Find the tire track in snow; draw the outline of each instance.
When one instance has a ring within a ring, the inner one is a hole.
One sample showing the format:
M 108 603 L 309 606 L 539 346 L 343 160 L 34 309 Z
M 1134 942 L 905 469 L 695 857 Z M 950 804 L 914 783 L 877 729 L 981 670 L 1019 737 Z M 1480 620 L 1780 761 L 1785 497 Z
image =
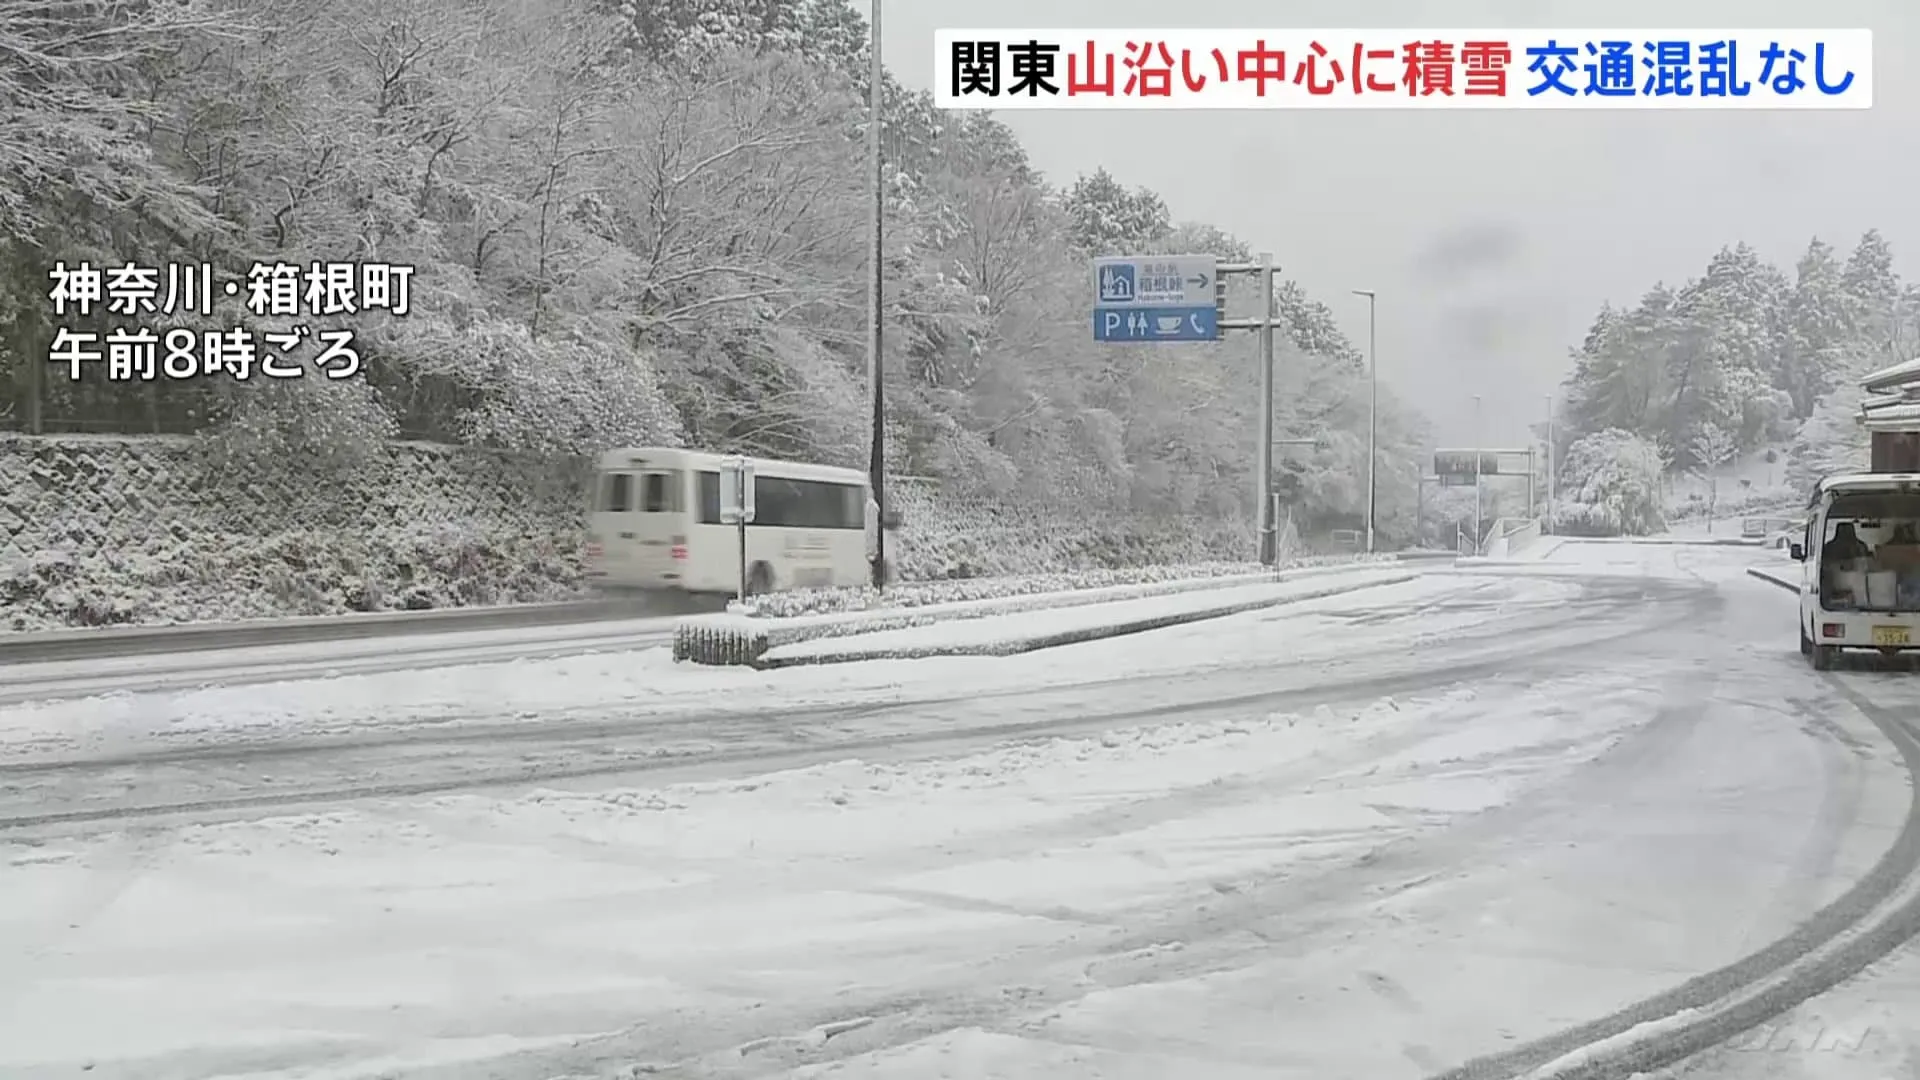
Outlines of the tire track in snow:
M 899 999 L 857 999 L 798 1021 L 799 1028 L 849 1010 L 881 1020 L 828 1053 L 815 1050 L 780 1062 L 792 1066 L 897 1048 L 959 1028 L 976 1027 L 1029 1037 L 1029 1019 L 1071 1004 L 1090 992 L 1188 979 L 1245 968 L 1251 957 L 1307 943 L 1350 917 L 1354 906 L 1417 886 L 1510 846 L 1517 836 L 1551 832 L 1565 823 L 1565 807 L 1592 803 L 1569 789 L 1614 790 L 1617 779 L 1667 755 L 1690 734 L 1708 690 L 1695 673 L 1668 672 L 1645 697 L 1666 703 L 1654 716 L 1562 784 L 1535 786 L 1488 810 L 1457 815 L 1427 828 L 1384 833 L 1384 841 L 1333 864 L 1315 867 L 1291 863 L 1214 882 L 1214 893 L 1171 908 L 1164 901 L 1119 915 L 1122 933 L 1075 933 L 1054 950 L 991 959 L 935 987 L 921 986 Z M 702 1054 L 650 1074 L 685 1079 L 765 1075 L 764 1062 L 744 1062 L 733 1070 L 716 1060 L 725 1047 L 710 1045 Z M 1019 986 L 1018 1001 L 1009 1004 L 994 987 Z
M 1438 1075 L 1434 1080 L 1511 1080 L 1522 1076 L 1574 1080 L 1622 1080 L 1678 1063 L 1772 1019 L 1865 969 L 1920 932 L 1920 893 L 1913 889 L 1920 874 L 1920 736 L 1902 713 L 1880 704 L 1832 672 L 1823 676 L 1884 734 L 1901 756 L 1914 790 L 1905 823 L 1895 842 L 1861 881 L 1777 942 L 1738 961 L 1607 1016 L 1499 1054 L 1480 1058 Z
M 1920 896 L 1913 897 L 1811 967 L 1722 1012 L 1626 1047 L 1624 1052 L 1570 1064 L 1564 1058 L 1586 1047 L 1602 1046 L 1683 1010 L 1705 1008 L 1741 986 L 1754 986 L 1868 923 L 1876 909 L 1911 883 L 1920 865 L 1920 783 L 1901 835 L 1864 878 L 1784 939 L 1740 961 L 1608 1017 L 1441 1074 L 1445 1080 L 1510 1080 L 1560 1060 L 1569 1067 L 1551 1074 L 1569 1080 L 1620 1080 L 1674 1063 L 1767 1020 L 1869 965 L 1920 929 Z M 962 1026 L 994 1027 L 1011 1013 L 1030 1011 L 1053 996 L 1028 985 L 1018 997 L 1018 1008 L 999 1008 L 977 995 L 944 1001 L 923 995 L 892 1002 L 868 1002 L 852 1006 L 885 1017 L 836 1053 L 821 1054 L 818 1047 L 783 1063 L 794 1065 L 895 1047 Z M 1150 925 L 1101 950 L 1119 960 L 1138 959 L 1144 977 L 1099 979 L 1101 986 L 1157 981 L 1243 966 L 1246 948 L 1229 941 L 1238 921 L 1227 917 L 1203 928 Z M 1671 704 L 1608 772 L 1629 771 L 1661 756 L 1685 733 L 1698 709 Z M 1894 711 L 1877 705 L 1829 677 L 1896 744 L 1912 775 L 1920 778 L 1920 741 Z M 1500 818 L 1539 824 L 1522 800 L 1471 819 L 1484 844 L 1507 835 Z M 1286 911 L 1289 938 L 1315 930 L 1303 897 L 1268 894 L 1256 909 Z M 1802 855 L 1802 861 L 1830 862 L 1838 843 L 1831 804 Z M 1448 844 L 1430 849 L 1411 849 L 1437 869 L 1456 863 L 1464 852 Z M 1698 700 L 1703 691 L 1698 673 L 1677 676 L 1676 701 Z M 657 1071 L 664 1075 L 725 1075 L 708 1060 Z M 1351 902 L 1355 884 L 1350 880 L 1319 898 L 1321 910 Z M 1212 965 L 1194 963 L 1195 939 L 1233 954 Z M 1004 985 L 1009 971 L 969 971 L 968 985 Z M 1374 868 L 1393 858 L 1391 844 L 1343 871 Z M 1157 942 L 1179 941 L 1183 949 L 1171 960 Z M 1586 780 L 1604 790 L 1609 783 L 1590 772 Z M 1394 868 L 1402 878 L 1416 867 L 1402 864 Z M 742 1065 L 741 1074 L 760 1072 Z
M 889 890 L 871 888 L 873 862 L 884 862 L 885 876 L 895 880 L 971 861 L 1017 859 L 1091 839 L 1160 827 L 1231 806 L 1250 795 L 1297 789 L 1310 791 L 1321 779 L 1362 780 L 1354 771 L 1368 762 L 1405 753 L 1457 734 L 1459 722 L 1478 711 L 1480 698 L 1462 698 L 1455 693 L 1423 705 L 1415 698 L 1406 708 L 1417 714 L 1402 727 L 1389 727 L 1368 737 L 1344 740 L 1269 767 L 1206 782 L 1113 801 L 1096 809 L 1038 823 L 969 833 L 933 848 L 885 851 L 851 862 L 797 862 L 751 875 L 725 874 L 681 885 L 663 885 L 648 892 L 670 908 L 685 909 L 742 895 L 836 891 L 890 894 Z M 1378 841 L 1391 830 L 1374 828 L 1343 834 L 1315 833 L 1302 843 L 1335 843 L 1351 839 Z M 1454 763 L 1486 766 L 1515 758 L 1513 751 L 1503 750 Z M 500 824 L 490 821 L 484 828 L 466 826 L 472 839 L 503 840 Z M 1528 753 L 1563 751 L 1576 739 L 1526 747 Z M 1411 833 L 1438 823 L 1427 819 L 1400 826 L 1399 833 Z M 942 895 L 923 891 L 915 900 L 938 905 Z M 1540 680 L 1515 679 L 1510 688 L 1542 686 Z M 582 856 L 598 860 L 619 859 L 603 850 Z M 404 932 L 405 925 L 388 920 L 385 932 Z M 1621 677 L 1614 689 L 1627 690 L 1632 677 Z M 547 904 L 539 914 L 550 918 L 556 913 Z M 435 925 L 445 926 L 446 915 L 435 914 Z M 943 897 L 948 902 L 967 903 L 963 897 Z M 1421 777 L 1432 778 L 1438 771 L 1422 770 Z M 580 796 L 580 802 L 591 804 L 592 796 Z M 534 842 L 552 843 L 544 834 Z M 1104 915 L 1095 922 L 1114 922 Z
M 1443 872 L 1476 852 L 1497 851 L 1522 824 L 1546 829 L 1540 811 L 1549 794 L 1537 790 L 1486 812 L 1455 816 L 1424 830 L 1409 829 L 1357 858 L 1222 879 L 1213 893 L 1172 911 L 1162 901 L 1116 915 L 1126 929 L 1117 936 L 1097 923 L 1070 932 L 1054 945 L 990 958 L 931 984 L 921 980 L 895 994 L 863 994 L 778 1019 L 784 1030 L 797 1033 L 856 1014 L 875 1021 L 829 1045 L 765 1043 L 770 1016 L 759 1008 L 729 1024 L 708 1013 L 673 1017 L 649 1016 L 642 1028 L 589 1043 L 556 1059 L 552 1054 L 490 1063 L 493 1076 L 531 1080 L 572 1073 L 601 1075 L 616 1062 L 652 1059 L 640 1071 L 663 1077 L 759 1077 L 778 1065 L 812 1064 L 907 1044 L 964 1026 L 1009 1030 L 1027 1016 L 1068 1003 L 1093 989 L 1180 978 L 1243 966 L 1249 953 L 1277 948 L 1345 917 L 1358 897 L 1377 898 Z M 1604 755 L 1609 776 L 1659 758 L 1688 732 L 1697 711 L 1671 705 Z M 1647 697 L 1682 701 L 1703 696 L 1709 686 L 1686 661 L 1668 656 L 1659 679 L 1645 669 L 1620 670 L 1615 656 L 1614 676 L 1624 683 L 1639 679 Z M 1698 620 L 1720 602 L 1709 591 L 1687 588 L 1683 610 L 1664 613 L 1663 622 Z M 1563 653 L 1541 653 L 1534 664 L 1502 673 L 1546 684 L 1550 672 L 1567 673 Z M 1591 635 L 1576 647 L 1591 650 L 1600 640 L 1620 640 L 1645 629 L 1637 625 L 1623 633 Z M 761 1047 L 748 1058 L 739 1053 L 749 1042 Z
M 1146 676 L 1009 694 L 1032 708 L 1062 696 L 1061 713 L 1028 722 L 979 722 L 993 710 L 993 694 L 937 699 L 951 714 L 928 716 L 917 702 L 685 717 L 674 721 L 603 723 L 584 731 L 564 724 L 516 726 L 510 745 L 494 745 L 466 731 L 435 737 L 247 754 L 226 747 L 210 757 L 174 756 L 175 773 L 167 777 L 152 758 L 0 767 L 0 804 L 36 808 L 0 817 L 0 835 L 146 821 L 155 826 L 372 798 L 417 796 L 472 789 L 514 787 L 614 776 L 660 776 L 659 783 L 677 782 L 677 773 L 783 769 L 872 754 L 943 756 L 1005 741 L 1064 735 L 1158 722 L 1229 717 L 1248 708 L 1295 709 L 1439 689 L 1534 665 L 1560 670 L 1600 641 L 1628 638 L 1691 616 L 1692 608 L 1676 611 L 1635 603 L 1641 593 L 1629 591 L 1555 618 L 1574 632 L 1561 642 L 1505 631 L 1506 648 L 1448 664 L 1422 655 L 1417 670 L 1344 676 L 1339 665 L 1314 664 L 1316 678 L 1292 684 L 1206 693 L 1126 709 L 1089 710 L 1083 700 L 1090 690 L 1152 684 L 1158 691 L 1219 681 L 1218 671 L 1188 681 Z M 1608 633 L 1596 635 L 1594 625 L 1603 614 L 1629 616 Z M 862 735 L 859 728 L 893 720 L 905 730 Z M 851 722 L 851 732 L 805 725 L 806 719 Z M 694 746 L 671 747 L 675 733 L 699 739 Z M 48 803 L 94 801 L 94 805 L 44 810 Z M 1687 589 L 1654 594 L 1669 599 L 1699 596 Z M 453 746 L 478 747 L 475 755 L 448 754 Z M 487 750 L 508 750 L 506 761 L 486 757 Z
M 1207 667 L 1195 674 L 1133 674 L 1040 686 L 1025 685 L 1000 689 L 982 688 L 901 698 L 805 705 L 770 713 L 764 708 L 703 709 L 633 713 L 607 709 L 559 710 L 535 720 L 479 721 L 449 716 L 376 728 L 299 733 L 238 731 L 186 746 L 160 745 L 113 753 L 88 753 L 0 762 L 0 776 L 76 766 L 110 766 L 233 759 L 259 762 L 329 750 L 405 748 L 424 744 L 451 747 L 473 744 L 541 742 L 575 737 L 589 739 L 630 733 L 637 724 L 654 731 L 698 730 L 714 724 L 806 720 L 880 713 L 900 709 L 970 702 L 1018 700 L 1048 693 L 1102 690 L 1146 682 L 1167 683 L 1210 681 L 1224 674 L 1269 666 L 1265 660 L 1235 662 Z M 1502 639 L 1529 629 L 1545 629 L 1573 621 L 1562 603 L 1527 612 L 1547 616 L 1533 627 L 1519 620 L 1484 633 L 1455 635 L 1452 644 Z M 1642 597 L 1638 592 L 1613 588 L 1593 590 L 1590 600 L 1626 607 Z M 1288 619 L 1324 617 L 1324 613 L 1310 609 L 1285 613 Z M 1319 656 L 1285 658 L 1291 662 L 1325 659 Z M 187 737 L 206 738 L 198 731 Z M 1483 586 L 1462 583 L 1470 590 Z

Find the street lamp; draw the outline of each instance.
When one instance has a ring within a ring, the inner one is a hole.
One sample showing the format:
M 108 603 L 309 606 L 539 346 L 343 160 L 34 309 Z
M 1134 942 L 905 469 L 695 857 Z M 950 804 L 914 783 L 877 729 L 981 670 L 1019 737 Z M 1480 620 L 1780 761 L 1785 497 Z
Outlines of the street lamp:
M 1354 289 L 1353 294 L 1368 299 L 1369 311 L 1368 357 L 1369 379 L 1369 426 L 1365 531 L 1365 549 L 1371 555 L 1375 551 L 1377 444 L 1377 387 L 1376 317 L 1377 297 L 1373 290 Z
M 1482 531 L 1481 468 L 1483 453 L 1481 395 L 1473 395 L 1474 409 L 1474 462 L 1475 528 L 1473 539 L 1474 553 L 1477 557 L 1481 552 Z
M 1556 494 L 1555 455 L 1555 419 L 1553 401 L 1553 395 L 1549 394 L 1546 397 L 1546 434 L 1545 457 L 1546 487 L 1546 503 L 1543 514 L 1543 533 L 1551 533 L 1553 526 L 1552 518 Z

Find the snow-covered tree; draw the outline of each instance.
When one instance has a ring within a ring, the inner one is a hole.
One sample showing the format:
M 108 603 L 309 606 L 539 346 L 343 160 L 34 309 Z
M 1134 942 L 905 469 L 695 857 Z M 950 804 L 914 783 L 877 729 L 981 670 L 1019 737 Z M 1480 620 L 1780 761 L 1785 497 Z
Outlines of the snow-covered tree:
M 861 465 L 867 457 L 867 26 L 840 0 L 472 0 L 335 0 L 170 0 L 132 5 L 0 0 L 0 100 L 24 103 L 0 128 L 0 411 L 94 430 L 199 431 L 225 451 L 348 463 L 394 436 L 560 456 L 654 441 Z M 1253 514 L 1259 374 L 1252 336 L 1149 350 L 1098 346 L 1087 335 L 1088 256 L 1122 251 L 1251 258 L 1246 243 L 1203 221 L 1174 225 L 1163 198 L 1102 171 L 1054 191 L 1035 174 L 1015 133 L 989 115 L 944 113 L 891 78 L 882 88 L 884 332 L 890 468 L 939 480 L 943 495 L 1038 505 L 1097 530 L 1108 520 L 1190 531 L 1243 527 Z M 351 317 L 364 374 L 353 386 L 279 389 L 212 379 L 133 387 L 45 380 L 47 265 L 77 258 L 201 262 L 238 279 L 253 262 L 376 261 L 413 266 L 410 313 Z M 1285 322 L 1276 404 L 1278 434 L 1319 444 L 1280 455 L 1304 528 L 1344 527 L 1365 509 L 1366 417 L 1362 359 L 1329 307 L 1284 281 L 1272 297 Z M 1378 454 L 1380 528 L 1388 543 L 1412 531 L 1418 410 L 1382 392 Z M 1256 281 L 1231 282 L 1235 309 L 1259 310 Z
M 1689 447 L 1689 455 L 1695 464 L 1695 473 L 1707 484 L 1707 513 L 1710 532 L 1714 515 L 1718 507 L 1720 471 L 1739 456 L 1740 446 L 1735 437 L 1723 428 L 1709 424 L 1698 431 Z
M 1579 535 L 1647 535 L 1665 528 L 1661 480 L 1669 463 L 1657 446 L 1650 441 L 1618 428 L 1590 434 L 1574 442 L 1560 465 L 1559 498 L 1554 514 L 1554 532 Z
M 1906 357 L 1920 342 L 1920 292 L 1902 283 L 1893 270 L 1891 252 L 1881 234 L 1869 230 L 1843 260 L 1816 238 L 1799 260 L 1791 283 L 1743 244 L 1717 252 L 1701 278 L 1676 289 L 1656 285 L 1630 311 L 1604 307 L 1574 358 L 1574 368 L 1563 393 L 1561 436 L 1569 443 L 1613 428 L 1671 449 L 1672 465 L 1680 470 L 1699 470 L 1702 436 L 1713 430 L 1716 447 L 1728 437 L 1739 452 L 1793 438 L 1795 477 L 1853 457 L 1865 441 L 1851 417 L 1858 371 Z

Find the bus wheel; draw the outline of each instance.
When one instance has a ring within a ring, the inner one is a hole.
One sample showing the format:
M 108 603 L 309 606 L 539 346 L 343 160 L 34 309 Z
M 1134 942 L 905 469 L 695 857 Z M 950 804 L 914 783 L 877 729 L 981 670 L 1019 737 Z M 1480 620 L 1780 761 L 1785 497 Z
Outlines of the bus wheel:
M 1810 655 L 1814 647 L 1813 643 L 1808 634 L 1806 627 L 1802 625 L 1799 632 L 1800 644 L 1800 651 L 1802 655 Z
M 773 584 L 773 574 L 770 566 L 764 562 L 755 562 L 750 569 L 747 584 L 749 595 L 765 595 L 774 591 Z

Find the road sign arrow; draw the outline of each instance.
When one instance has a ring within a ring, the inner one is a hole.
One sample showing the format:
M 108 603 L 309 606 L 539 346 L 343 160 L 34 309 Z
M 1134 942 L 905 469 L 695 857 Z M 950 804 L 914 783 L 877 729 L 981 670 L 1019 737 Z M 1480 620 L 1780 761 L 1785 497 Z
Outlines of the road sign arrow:
M 1187 283 L 1197 288 L 1205 288 L 1210 280 L 1207 275 L 1202 274 L 1187 278 Z

